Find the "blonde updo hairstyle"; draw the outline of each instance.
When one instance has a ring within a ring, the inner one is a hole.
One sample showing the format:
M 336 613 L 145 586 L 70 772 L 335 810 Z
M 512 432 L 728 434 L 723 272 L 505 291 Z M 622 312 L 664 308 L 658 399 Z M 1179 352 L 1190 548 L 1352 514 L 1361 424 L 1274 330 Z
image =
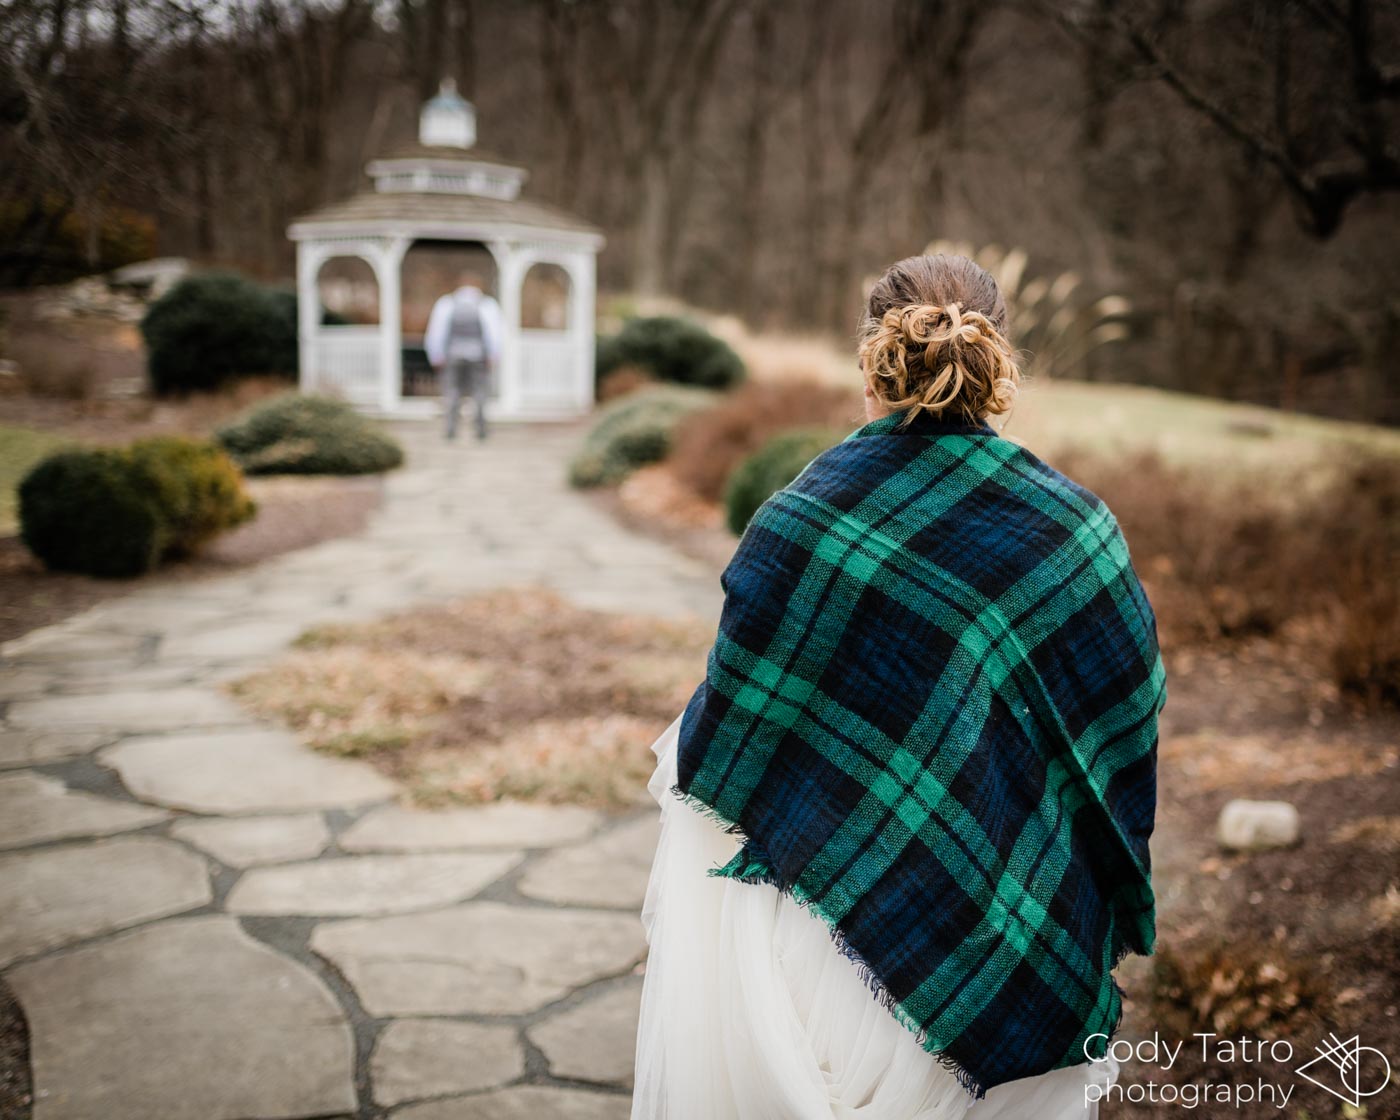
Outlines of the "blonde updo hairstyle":
M 954 416 L 974 421 L 1010 411 L 1022 377 L 1013 350 L 1004 335 L 1008 310 L 995 278 L 967 257 L 940 254 L 910 257 L 893 264 L 872 287 L 861 324 L 859 351 L 865 381 L 876 400 L 895 412 L 907 410 L 905 424 L 921 410 L 940 416 Z

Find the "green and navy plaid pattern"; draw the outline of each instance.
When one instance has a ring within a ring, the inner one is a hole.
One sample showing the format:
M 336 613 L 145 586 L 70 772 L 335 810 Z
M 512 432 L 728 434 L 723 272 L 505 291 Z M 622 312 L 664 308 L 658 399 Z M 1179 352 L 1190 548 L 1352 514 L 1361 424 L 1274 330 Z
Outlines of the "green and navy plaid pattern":
M 1155 622 L 1114 517 L 1100 500 L 991 428 L 919 415 L 903 428 L 898 414 L 867 424 L 821 455 L 756 513 L 721 581 L 727 596 L 707 672 L 681 720 L 676 792 L 718 818 L 745 841 L 733 861 L 709 874 L 778 886 L 821 916 L 883 1004 L 978 1095 L 999 1084 L 1085 1061 L 1086 1040 L 1117 1029 L 1122 999 L 1110 971 L 1125 952 L 1151 953 L 1155 927 L 1148 844 L 1154 821 L 1157 718 L 1166 696 Z

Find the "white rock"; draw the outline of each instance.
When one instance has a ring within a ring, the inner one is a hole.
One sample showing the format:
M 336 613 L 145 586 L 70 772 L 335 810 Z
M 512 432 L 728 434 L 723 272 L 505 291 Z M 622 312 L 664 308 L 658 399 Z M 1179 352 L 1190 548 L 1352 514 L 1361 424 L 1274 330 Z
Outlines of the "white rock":
M 1290 846 L 1298 841 L 1300 834 L 1300 823 L 1297 811 L 1290 803 L 1279 801 L 1256 801 L 1236 799 L 1227 803 L 1221 811 L 1218 826 L 1218 841 L 1223 848 L 1239 850 L 1262 850 Z

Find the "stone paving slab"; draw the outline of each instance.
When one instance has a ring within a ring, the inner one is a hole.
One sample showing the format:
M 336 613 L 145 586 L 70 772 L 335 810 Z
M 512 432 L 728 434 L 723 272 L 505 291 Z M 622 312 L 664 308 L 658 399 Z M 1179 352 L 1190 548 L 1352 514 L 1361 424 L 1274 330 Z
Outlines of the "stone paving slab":
M 330 841 L 330 833 L 320 813 L 303 813 L 290 815 L 237 818 L 186 818 L 178 821 L 171 827 L 171 835 L 206 852 L 225 864 L 237 868 L 307 859 L 319 854 Z
M 186 687 L 151 690 L 109 692 L 78 696 L 48 697 L 14 702 L 9 709 L 6 718 L 13 727 L 42 729 L 47 731 L 90 730 L 141 732 L 188 729 L 192 727 L 225 725 L 246 722 L 248 715 L 230 699 L 210 690 Z
M 98 692 L 120 692 L 134 689 L 145 691 L 155 688 L 175 687 L 189 683 L 192 673 L 190 666 L 158 666 L 146 665 L 138 668 L 124 667 L 120 669 L 104 668 L 99 671 L 65 675 L 54 678 L 49 691 L 61 695 L 73 695 Z
M 515 1028 L 431 1019 L 392 1021 L 376 1042 L 370 1064 L 375 1102 L 385 1106 L 499 1087 L 521 1076 L 525 1070 L 525 1055 Z
M 23 773 L 0 778 L 0 848 L 16 848 L 48 841 L 85 836 L 103 836 L 147 826 L 170 817 L 162 810 L 69 790 L 59 780 L 35 774 Z
M 272 655 L 286 647 L 307 627 L 295 616 L 292 620 L 277 618 L 245 622 L 234 625 L 175 634 L 163 640 L 157 650 L 157 657 L 162 661 L 239 659 Z
M 132 658 L 138 652 L 142 639 L 140 635 L 108 632 L 91 626 L 92 620 L 80 615 L 4 643 L 0 650 L 6 658 L 21 657 L 28 662 L 64 661 L 127 656 Z
M 344 807 L 387 799 L 397 791 L 395 785 L 364 762 L 323 756 L 307 749 L 290 733 L 251 727 L 243 730 L 129 739 L 100 753 L 101 761 L 117 770 L 128 789 L 142 800 L 203 813 L 241 814 Z
M 16 730 L 0 729 L 0 768 L 7 768 L 37 765 L 86 754 L 111 741 L 112 735 L 100 732 L 54 732 L 43 730 Z
M 441 906 L 467 899 L 520 863 L 524 853 L 521 852 L 451 853 L 352 856 L 255 869 L 242 876 L 226 901 L 228 911 L 239 914 L 340 916 L 393 914 Z
M 0 858 L 0 964 L 91 937 L 200 907 L 213 899 L 204 860 L 171 841 L 144 837 L 121 837 L 93 843 L 78 843 Z
M 492 902 L 478 902 L 421 914 L 331 922 L 317 926 L 311 937 L 312 949 L 329 959 L 351 983 L 368 1012 L 383 1016 L 520 1013 L 538 1008 L 585 984 L 626 971 L 641 958 L 646 944 L 637 916 L 596 911 L 529 908 Z
M 519 884 L 520 891 L 528 896 L 565 905 L 626 907 L 639 910 L 644 900 L 660 829 L 659 813 L 651 813 L 636 820 L 618 826 L 584 843 L 556 850 L 536 861 L 526 870 Z
M 597 812 L 577 806 L 551 806 L 506 800 L 478 806 L 434 811 L 414 810 L 398 805 L 387 805 L 370 811 L 341 835 L 340 846 L 348 851 L 420 851 L 475 847 L 539 848 L 580 840 L 591 834 L 602 818 Z
M 35 1120 L 197 1120 L 324 1116 L 355 1111 L 352 1036 L 344 1015 L 327 987 L 307 968 L 250 939 L 230 917 L 210 916 L 165 922 L 88 948 L 58 954 L 13 970 L 7 977 L 28 1015 L 36 1087 Z
M 553 1076 L 632 1086 L 642 984 L 641 977 L 554 1015 L 528 1030 L 529 1039 L 545 1053 Z
M 630 1100 L 624 1096 L 549 1087 L 521 1086 L 478 1095 L 415 1105 L 393 1112 L 393 1120 L 630 1120 Z

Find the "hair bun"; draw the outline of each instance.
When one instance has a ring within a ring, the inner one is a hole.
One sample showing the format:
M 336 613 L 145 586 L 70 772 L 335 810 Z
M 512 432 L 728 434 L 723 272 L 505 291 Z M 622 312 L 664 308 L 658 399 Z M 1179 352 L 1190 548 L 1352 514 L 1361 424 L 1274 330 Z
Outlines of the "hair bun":
M 989 317 L 977 311 L 965 310 L 955 301 L 944 305 L 916 304 L 889 307 L 866 331 L 859 350 L 866 379 L 876 397 L 894 411 L 921 409 L 938 414 L 954 411 L 975 419 L 1008 411 L 1013 404 L 1021 375 L 1011 346 Z

